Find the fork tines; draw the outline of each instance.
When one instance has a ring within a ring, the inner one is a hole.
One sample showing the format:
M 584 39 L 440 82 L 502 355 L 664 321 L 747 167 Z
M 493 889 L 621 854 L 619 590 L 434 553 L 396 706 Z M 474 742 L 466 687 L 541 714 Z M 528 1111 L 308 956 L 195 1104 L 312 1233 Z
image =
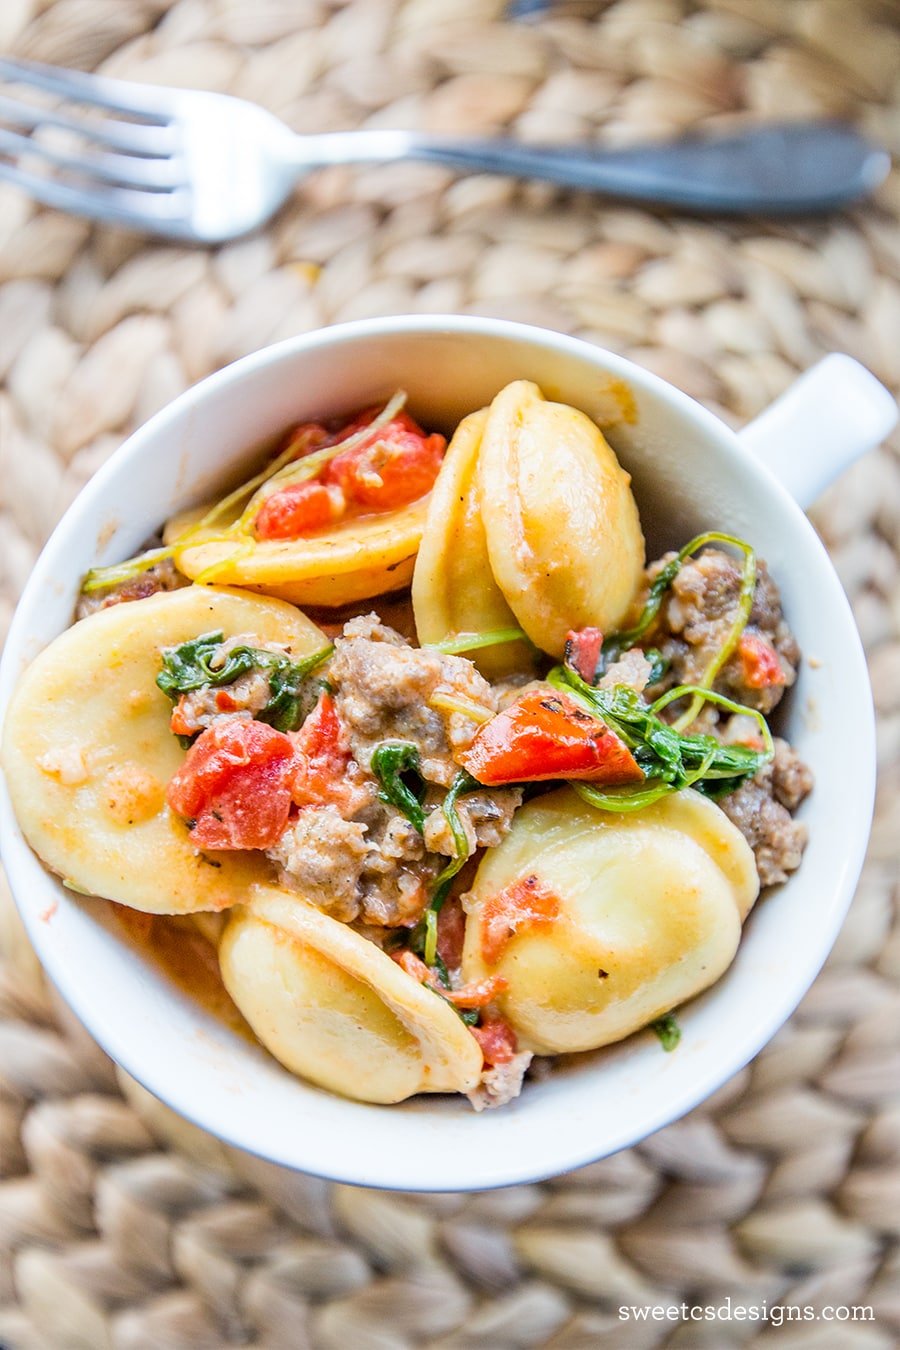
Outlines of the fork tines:
M 184 175 L 178 152 L 178 132 L 168 91 L 25 61 L 0 59 L 0 178 L 17 185 L 45 204 L 78 214 L 143 227 L 155 220 L 173 218 L 183 212 Z

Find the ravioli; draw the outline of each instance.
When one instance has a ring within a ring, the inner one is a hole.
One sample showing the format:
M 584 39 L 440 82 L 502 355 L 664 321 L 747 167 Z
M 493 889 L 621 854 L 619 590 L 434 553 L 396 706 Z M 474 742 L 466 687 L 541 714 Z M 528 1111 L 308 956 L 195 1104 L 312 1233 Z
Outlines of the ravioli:
M 179 914 L 227 908 L 244 898 L 247 886 L 268 876 L 270 864 L 261 853 L 202 853 L 192 846 L 188 826 L 165 805 L 165 788 L 186 754 L 168 727 L 172 704 L 155 685 L 162 649 L 209 631 L 250 635 L 257 643 L 285 643 L 297 659 L 321 649 L 328 641 L 317 627 L 293 606 L 233 590 L 190 587 L 107 608 L 87 617 L 55 639 L 24 673 L 13 696 L 5 723 L 2 755 L 11 797 L 25 837 L 44 863 L 76 890 L 112 899 L 146 912 Z
M 220 965 L 226 989 L 262 1044 L 288 1069 L 326 1089 L 366 1102 L 394 1103 L 421 1092 L 468 1092 L 479 1082 L 484 1059 L 477 1042 L 452 1007 L 432 991 L 418 984 L 376 945 L 295 894 L 266 886 L 254 887 L 250 901 L 231 915 L 219 948 Z
M 563 654 L 567 632 L 592 625 L 607 633 L 619 627 L 640 587 L 644 563 L 644 541 L 629 478 L 597 426 L 579 410 L 545 400 L 538 386 L 525 380 L 507 385 L 492 402 L 482 438 L 479 465 L 480 499 L 491 572 L 521 627 L 539 648 L 558 657 Z
M 427 497 L 393 510 L 344 519 L 328 529 L 306 537 L 289 540 L 255 540 L 250 535 L 223 540 L 220 527 L 192 530 L 208 507 L 180 515 L 167 524 L 164 534 L 165 543 L 173 545 L 190 530 L 190 542 L 175 548 L 174 559 L 178 569 L 191 578 L 238 586 L 299 604 L 334 607 L 363 600 L 410 585 L 428 507 Z
M 497 1003 L 518 1034 L 521 1046 L 539 1053 L 584 1051 L 618 1041 L 714 983 L 730 965 L 738 946 L 742 923 L 758 894 L 759 884 L 752 853 L 743 836 L 716 805 L 691 789 L 671 795 L 639 811 L 615 815 L 592 808 L 567 787 L 530 802 L 518 812 L 509 835 L 482 859 L 466 907 L 468 914 L 462 970 L 466 981 L 499 973 L 508 983 Z M 486 960 L 484 949 L 491 901 L 515 885 L 530 885 L 551 902 L 552 915 L 506 934 L 499 959 Z
M 517 620 L 492 576 L 477 484 L 478 455 L 489 412 L 486 408 L 463 419 L 451 440 L 433 490 L 412 581 L 412 596 L 418 639 L 423 644 L 435 643 L 462 633 L 479 633 L 518 626 Z M 529 668 L 532 656 L 527 643 L 517 642 L 482 648 L 467 654 L 486 678 L 495 679 Z

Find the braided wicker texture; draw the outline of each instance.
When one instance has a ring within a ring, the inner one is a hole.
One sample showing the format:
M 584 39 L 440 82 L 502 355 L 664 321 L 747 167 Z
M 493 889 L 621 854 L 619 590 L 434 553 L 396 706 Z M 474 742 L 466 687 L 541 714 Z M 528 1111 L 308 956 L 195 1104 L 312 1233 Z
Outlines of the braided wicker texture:
M 635 1149 L 554 1182 L 479 1196 L 404 1197 L 330 1186 L 237 1155 L 180 1121 L 118 1073 L 49 995 L 5 895 L 0 898 L 0 1345 L 14 1350 L 200 1350 L 246 1344 L 262 1350 L 403 1350 L 407 1347 L 614 1347 L 764 1345 L 886 1350 L 900 1339 L 900 926 L 894 909 L 900 808 L 900 442 L 870 454 L 820 503 L 815 516 L 852 598 L 869 653 L 879 713 L 880 795 L 871 853 L 856 902 L 832 958 L 792 1022 L 757 1060 L 702 1108 Z M 67 503 L 134 425 L 210 370 L 268 342 L 338 320 L 407 311 L 462 311 L 509 316 L 580 334 L 637 359 L 737 423 L 752 416 L 824 351 L 850 351 L 895 388 L 900 382 L 900 176 L 888 180 L 874 205 L 823 223 L 722 225 L 628 209 L 489 178 L 459 180 L 428 166 L 317 173 L 265 234 L 212 253 L 190 252 L 38 210 L 3 184 L 0 188 L 0 611 L 5 622 L 42 541 Z M 532 23 L 505 23 L 499 0 L 2 0 L 0 45 L 17 54 L 146 80 L 230 91 L 260 101 L 302 131 L 378 123 L 623 143 L 692 127 L 785 116 L 849 115 L 900 153 L 900 4 L 893 0 L 651 0 L 564 4 Z M 721 1303 L 728 1297 L 750 1303 L 871 1304 L 876 1320 L 864 1324 L 620 1323 L 619 1304 Z

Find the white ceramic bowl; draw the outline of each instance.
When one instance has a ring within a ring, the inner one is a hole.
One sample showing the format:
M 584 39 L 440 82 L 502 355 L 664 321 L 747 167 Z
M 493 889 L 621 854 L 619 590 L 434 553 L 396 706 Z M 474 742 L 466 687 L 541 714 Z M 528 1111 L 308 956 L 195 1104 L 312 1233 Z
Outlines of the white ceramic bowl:
M 449 427 L 515 378 L 535 379 L 549 396 L 577 405 L 600 421 L 633 479 L 652 555 L 709 527 L 747 537 L 769 563 L 782 591 L 786 613 L 807 658 L 786 703 L 783 729 L 816 773 L 816 789 L 802 810 L 811 838 L 800 872 L 761 900 L 747 925 L 736 961 L 722 981 L 678 1014 L 684 1033 L 677 1052 L 666 1055 L 649 1032 L 597 1054 L 573 1058 L 504 1109 L 477 1116 L 463 1099 L 422 1097 L 391 1108 L 348 1102 L 294 1078 L 261 1050 L 238 1038 L 175 989 L 115 934 L 104 903 L 75 897 L 46 872 L 22 839 L 4 790 L 0 805 L 0 839 L 11 884 L 30 936 L 52 981 L 105 1050 L 156 1095 L 185 1116 L 234 1145 L 289 1167 L 347 1182 L 408 1190 L 467 1190 L 528 1181 L 578 1166 L 633 1144 L 693 1107 L 743 1066 L 787 1019 L 826 958 L 850 902 L 863 858 L 871 816 L 874 775 L 873 719 L 864 657 L 845 596 L 801 505 L 844 463 L 879 440 L 897 416 L 893 401 L 871 376 L 846 357 L 830 357 L 740 437 L 678 390 L 618 357 L 558 334 L 485 319 L 416 317 L 370 321 L 327 329 L 256 353 L 198 384 L 136 432 L 87 486 L 54 533 L 35 568 L 12 625 L 0 675 L 0 707 L 26 663 L 70 622 L 80 576 L 91 565 L 126 558 L 170 514 L 203 498 L 239 466 L 249 450 L 295 421 L 353 411 L 403 387 L 425 420 Z

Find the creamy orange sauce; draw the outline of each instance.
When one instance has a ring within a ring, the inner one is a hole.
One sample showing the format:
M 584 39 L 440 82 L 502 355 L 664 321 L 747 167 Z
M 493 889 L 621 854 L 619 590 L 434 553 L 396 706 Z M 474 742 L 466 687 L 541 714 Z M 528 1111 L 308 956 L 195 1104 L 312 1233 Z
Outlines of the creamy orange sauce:
M 179 989 L 198 1002 L 206 1011 L 233 1030 L 250 1040 L 256 1039 L 223 985 L 215 947 L 199 932 L 190 917 L 151 915 L 111 902 L 110 907 L 120 927 L 134 947 Z

